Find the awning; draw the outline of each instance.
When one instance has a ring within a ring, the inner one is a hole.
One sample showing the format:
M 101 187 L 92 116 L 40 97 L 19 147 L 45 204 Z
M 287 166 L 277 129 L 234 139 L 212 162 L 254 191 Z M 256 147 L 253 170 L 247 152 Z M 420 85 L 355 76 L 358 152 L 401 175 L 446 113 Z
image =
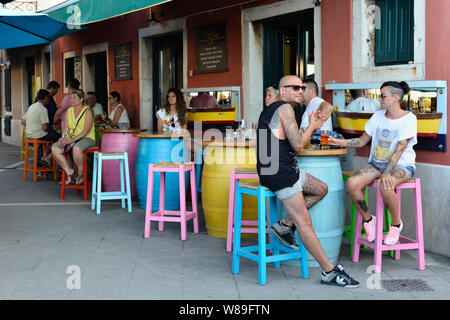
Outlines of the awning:
M 53 18 L 66 23 L 74 25 L 82 25 L 90 23 L 97 22 L 136 11 L 140 10 L 171 1 L 171 0 L 100 0 L 69 0 L 59 5 L 43 11 L 41 12 L 47 14 Z
M 19 47 L 49 43 L 64 35 L 80 30 L 78 29 L 69 29 L 66 24 L 52 18 L 43 13 L 26 12 L 15 10 L 0 8 L 0 49 L 7 49 Z

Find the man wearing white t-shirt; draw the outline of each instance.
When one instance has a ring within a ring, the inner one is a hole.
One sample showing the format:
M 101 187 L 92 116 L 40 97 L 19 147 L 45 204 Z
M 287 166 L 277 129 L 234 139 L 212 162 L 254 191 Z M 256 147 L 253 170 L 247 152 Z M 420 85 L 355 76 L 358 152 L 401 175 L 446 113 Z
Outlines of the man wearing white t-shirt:
M 318 85 L 314 80 L 310 79 L 305 79 L 304 83 L 306 87 L 305 91 L 303 92 L 304 102 L 307 106 L 305 112 L 303 113 L 302 120 L 300 126 L 300 130 L 305 130 L 309 126 L 309 122 L 308 117 L 309 113 L 315 111 L 315 112 L 319 111 L 320 115 L 326 119 L 323 124 L 320 130 L 325 130 L 332 131 L 332 124 L 331 115 L 333 110 L 333 106 L 322 98 L 318 97 Z
M 42 89 L 37 92 L 37 102 L 31 105 L 20 122 L 25 126 L 27 138 L 32 139 L 38 139 L 56 142 L 60 137 L 58 133 L 50 129 L 49 124 L 48 109 L 44 106 L 49 103 L 50 95 L 47 90 Z M 37 155 L 37 159 L 39 166 L 50 166 L 51 154 L 49 154 L 42 158 L 43 153 L 43 149 L 42 145 L 39 145 Z
M 380 101 L 376 99 L 372 99 L 368 98 L 368 90 L 354 89 L 356 90 L 350 90 L 351 96 L 352 94 L 353 101 L 346 106 L 345 109 L 346 112 L 353 112 L 372 113 L 377 111 L 381 109 Z

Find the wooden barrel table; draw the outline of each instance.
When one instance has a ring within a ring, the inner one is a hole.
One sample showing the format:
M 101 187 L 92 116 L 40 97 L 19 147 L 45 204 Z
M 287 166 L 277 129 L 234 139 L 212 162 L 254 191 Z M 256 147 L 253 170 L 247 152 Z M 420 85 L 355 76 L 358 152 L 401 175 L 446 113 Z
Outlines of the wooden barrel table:
M 127 152 L 128 156 L 129 170 L 130 173 L 134 173 L 138 148 L 139 138 L 135 137 L 133 134 L 145 131 L 145 129 L 130 129 L 126 130 L 118 129 L 104 129 L 99 131 L 102 135 L 100 150 L 102 152 Z M 119 160 L 110 160 L 103 163 L 103 170 L 105 173 L 102 177 L 102 190 L 108 192 L 119 191 L 121 190 Z M 135 179 L 134 174 L 130 174 L 130 187 L 132 196 L 137 195 Z
M 298 167 L 328 185 L 328 193 L 326 197 L 309 209 L 314 230 L 323 248 L 328 259 L 335 265 L 339 257 L 345 221 L 345 191 L 340 162 L 338 156 L 347 153 L 348 149 L 311 150 L 301 149 L 297 154 Z M 287 214 L 281 202 L 278 199 L 278 215 L 280 219 L 285 217 Z M 308 265 L 312 267 L 320 266 L 317 262 L 308 252 Z M 288 260 L 281 263 L 293 266 L 298 266 L 300 262 L 293 260 Z
M 204 213 L 207 232 L 210 236 L 221 238 L 226 238 L 227 234 L 228 212 L 230 181 L 230 176 L 231 172 L 237 166 L 244 168 L 256 168 L 256 144 L 253 142 L 243 142 L 205 141 L 201 144 L 206 145 L 205 152 L 202 179 L 202 204 Z M 243 202 L 243 220 L 257 220 L 257 198 L 244 195 Z M 249 234 L 243 234 L 242 237 L 250 237 L 255 235 Z
M 146 207 L 148 179 L 148 167 L 150 163 L 158 163 L 163 161 L 172 162 L 185 162 L 187 158 L 185 145 L 183 135 L 167 134 L 141 134 L 133 135 L 139 139 L 139 143 L 136 161 L 136 186 L 139 203 L 140 208 L 145 209 Z M 165 210 L 180 210 L 179 180 L 178 173 L 166 173 L 165 182 Z M 160 172 L 154 174 L 152 210 L 159 210 L 159 202 Z M 189 180 L 189 173 L 186 173 L 185 182 L 186 180 L 186 190 Z

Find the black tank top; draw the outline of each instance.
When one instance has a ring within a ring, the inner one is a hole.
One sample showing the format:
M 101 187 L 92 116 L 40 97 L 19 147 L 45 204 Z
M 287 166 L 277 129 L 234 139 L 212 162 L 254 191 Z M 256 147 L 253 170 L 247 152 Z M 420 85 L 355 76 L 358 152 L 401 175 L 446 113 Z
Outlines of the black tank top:
M 257 133 L 257 170 L 260 180 L 261 185 L 267 187 L 272 191 L 277 191 L 287 187 L 291 187 L 299 180 L 299 169 L 297 165 L 297 156 L 288 139 L 281 140 L 276 137 L 272 132 L 269 125 L 275 112 L 286 102 L 282 101 L 278 101 L 264 108 L 259 118 Z

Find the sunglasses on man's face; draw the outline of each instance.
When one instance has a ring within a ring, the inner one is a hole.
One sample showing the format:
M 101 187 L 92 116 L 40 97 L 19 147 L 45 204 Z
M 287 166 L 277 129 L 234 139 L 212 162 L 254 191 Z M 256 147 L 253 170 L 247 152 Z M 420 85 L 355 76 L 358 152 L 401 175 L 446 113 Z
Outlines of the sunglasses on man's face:
M 301 88 L 303 92 L 306 90 L 306 86 L 292 85 L 286 85 L 282 87 L 287 88 L 291 88 L 295 91 L 297 91 L 295 92 L 299 91 Z

